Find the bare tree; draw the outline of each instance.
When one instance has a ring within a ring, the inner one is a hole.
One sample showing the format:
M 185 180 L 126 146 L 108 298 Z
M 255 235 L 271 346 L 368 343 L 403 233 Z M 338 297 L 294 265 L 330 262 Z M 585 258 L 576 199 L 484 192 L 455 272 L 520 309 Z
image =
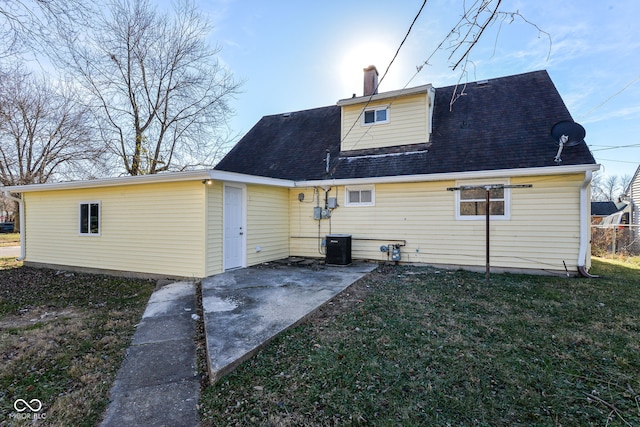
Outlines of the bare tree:
M 450 102 L 450 110 L 456 100 L 465 95 L 466 85 L 464 81 L 468 76 L 468 67 L 471 62 L 471 53 L 481 40 L 486 38 L 486 31 L 494 25 L 498 25 L 495 42 L 497 44 L 501 28 L 505 24 L 511 24 L 517 20 L 525 23 L 532 27 L 538 32 L 538 36 L 544 35 L 549 41 L 549 55 L 551 51 L 552 40 L 550 34 L 525 18 L 518 10 L 512 11 L 502 9 L 502 0 L 476 0 L 472 2 L 462 1 L 462 13 L 460 18 L 453 26 L 447 35 L 443 38 L 435 49 L 426 59 L 423 63 L 417 66 L 417 74 L 423 69 L 425 65 L 429 65 L 431 60 L 439 51 L 443 50 L 449 52 L 447 60 L 452 70 L 460 70 L 460 77 L 454 88 Z
M 42 52 L 47 50 L 46 47 L 52 42 L 53 28 L 68 28 L 85 19 L 89 14 L 91 3 L 81 0 L 8 0 L 0 2 L 0 38 L 3 42 L 0 46 L 0 59 L 34 50 Z
M 100 156 L 100 150 L 93 146 L 90 130 L 86 125 L 86 110 L 78 104 L 72 92 L 61 83 L 54 84 L 45 80 L 39 80 L 15 68 L 0 73 L 0 183 L 4 185 L 17 185 L 39 183 L 44 183 L 53 179 L 76 177 L 86 168 L 86 162 L 95 163 Z
M 68 38 L 71 59 L 68 63 L 81 80 L 91 99 L 100 134 L 110 152 L 118 157 L 128 175 L 152 174 L 170 170 L 180 170 L 196 166 L 210 166 L 221 154 L 219 148 L 227 141 L 226 122 L 232 111 L 228 103 L 239 90 L 239 83 L 215 60 L 219 49 L 210 47 L 205 40 L 211 28 L 190 0 L 184 0 L 176 4 L 173 15 L 161 14 L 145 0 L 116 0 L 110 6 L 110 15 L 104 17 L 84 34 L 78 33 Z
M 628 187 L 632 177 L 629 175 L 620 176 L 616 175 L 604 175 L 599 173 L 595 173 L 591 182 L 592 194 L 592 201 L 617 201 L 622 196 L 623 196 Z
M 602 188 L 603 190 L 604 197 L 606 197 L 607 201 L 611 201 L 615 200 L 617 191 L 619 193 L 619 179 L 617 175 L 609 175 L 604 179 Z
M 629 190 L 630 185 L 632 181 L 633 177 L 631 174 L 626 174 L 620 177 L 620 185 L 622 189 L 623 193 L 627 194 Z
M 13 201 L 7 198 L 2 194 L 0 194 L 0 222 L 15 222 L 16 217 L 17 217 L 16 213 L 17 204 Z

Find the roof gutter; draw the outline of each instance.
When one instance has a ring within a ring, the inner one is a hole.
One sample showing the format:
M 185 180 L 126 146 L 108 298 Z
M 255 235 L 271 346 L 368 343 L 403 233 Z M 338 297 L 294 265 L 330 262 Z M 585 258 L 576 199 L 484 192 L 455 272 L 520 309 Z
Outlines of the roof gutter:
M 135 185 L 165 183 L 179 182 L 211 179 L 221 181 L 265 185 L 290 188 L 295 186 L 293 181 L 283 179 L 263 177 L 231 172 L 215 170 L 196 170 L 192 171 L 188 171 L 136 176 L 129 176 L 91 180 L 48 183 L 11 186 L 4 187 L 6 191 L 12 191 L 18 193 L 63 190 L 95 188 L 109 187 L 123 185 Z
M 587 250 L 590 243 L 590 237 L 589 233 L 590 229 L 590 225 L 588 208 L 590 200 L 589 199 L 588 189 L 591 182 L 593 173 L 588 169 L 585 173 L 585 177 L 580 188 L 580 242 L 577 266 L 578 271 L 581 276 L 587 278 L 595 278 L 596 276 L 590 274 L 587 270 L 585 264 L 586 264 Z
M 291 180 L 258 176 L 232 172 L 223 171 L 214 169 L 210 171 L 210 178 L 215 180 L 229 182 L 234 182 L 246 184 L 268 185 L 269 186 L 289 188 L 295 187 L 295 183 Z
M 14 196 L 10 194 L 9 190 L 3 188 L 3 192 L 5 197 L 9 199 L 17 202 L 19 206 L 20 237 L 21 253 L 19 258 L 17 258 L 17 261 L 22 261 L 26 258 L 25 231 L 25 216 L 24 201 L 20 198 Z
M 132 176 L 127 176 L 90 180 L 47 183 L 10 186 L 4 187 L 10 191 L 22 193 L 30 192 L 60 190 L 107 187 L 122 185 L 130 185 L 147 184 L 207 179 L 211 178 L 209 170 L 196 170 L 194 171 L 174 172 L 170 173 Z
M 501 178 L 530 176 L 539 175 L 554 175 L 586 172 L 590 174 L 600 168 L 599 164 L 581 165 L 512 169 L 491 170 L 432 174 L 387 176 L 377 177 L 358 178 L 314 180 L 304 181 L 295 181 L 295 187 L 312 187 L 316 186 L 349 185 L 384 184 L 391 183 L 426 182 L 442 181 L 451 180 Z

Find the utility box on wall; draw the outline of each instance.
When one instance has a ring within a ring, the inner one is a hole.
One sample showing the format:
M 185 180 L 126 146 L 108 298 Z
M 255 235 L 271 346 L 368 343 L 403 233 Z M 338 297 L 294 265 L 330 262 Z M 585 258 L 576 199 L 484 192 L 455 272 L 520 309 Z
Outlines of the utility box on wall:
M 351 246 L 352 236 L 347 234 L 332 234 L 326 236 L 326 264 L 341 265 L 346 265 L 351 264 L 352 260 L 351 251 Z

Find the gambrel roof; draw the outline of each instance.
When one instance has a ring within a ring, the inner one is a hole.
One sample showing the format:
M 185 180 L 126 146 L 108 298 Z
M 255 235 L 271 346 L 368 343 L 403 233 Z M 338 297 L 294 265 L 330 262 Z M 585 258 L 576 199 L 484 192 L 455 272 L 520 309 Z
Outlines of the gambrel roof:
M 528 73 L 461 85 L 436 88 L 431 139 L 419 144 L 345 152 L 340 152 L 341 122 L 341 107 L 337 105 L 264 117 L 246 134 L 214 169 L 280 179 L 307 180 L 365 178 L 529 168 L 558 167 L 554 159 L 558 147 L 551 135 L 551 129 L 556 122 L 573 119 L 546 71 L 536 71 Z M 561 165 L 591 165 L 596 163 L 585 143 L 563 149 Z M 327 174 L 325 159 L 330 153 L 330 166 Z M 459 96 L 451 103 L 454 93 Z

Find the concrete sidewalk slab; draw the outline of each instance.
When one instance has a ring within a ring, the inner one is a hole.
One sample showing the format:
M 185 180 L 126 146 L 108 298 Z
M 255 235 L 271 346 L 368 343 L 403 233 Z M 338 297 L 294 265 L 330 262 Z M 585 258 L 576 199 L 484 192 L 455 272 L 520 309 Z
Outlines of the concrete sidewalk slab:
M 111 392 L 111 401 L 101 426 L 151 425 L 156 426 L 199 426 L 197 405 L 199 400 L 200 382 L 198 374 L 195 337 L 196 333 L 196 322 L 191 316 L 196 313 L 196 288 L 192 282 L 177 282 L 158 289 L 151 296 L 144 314 L 137 328 L 123 363 L 119 370 Z
M 0 247 L 0 258 L 9 257 L 19 257 L 21 254 L 21 246 L 7 246 L 5 247 Z
M 283 266 L 276 263 L 230 271 L 204 279 L 202 283 L 202 301 L 205 326 L 207 351 L 211 380 L 215 381 L 236 367 L 277 334 L 298 323 L 349 286 L 376 268 L 378 264 L 369 264 L 360 262 L 347 266 L 328 266 L 324 265 L 296 266 Z

